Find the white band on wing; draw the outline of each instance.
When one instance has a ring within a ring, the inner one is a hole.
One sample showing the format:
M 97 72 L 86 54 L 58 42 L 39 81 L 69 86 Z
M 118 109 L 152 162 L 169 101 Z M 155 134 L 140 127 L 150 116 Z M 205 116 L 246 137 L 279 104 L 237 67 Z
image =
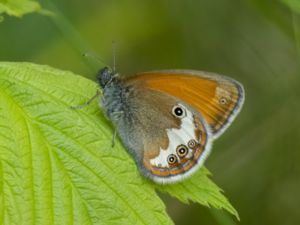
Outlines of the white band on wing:
M 166 167 L 169 168 L 169 164 L 167 160 L 168 156 L 171 154 L 177 155 L 176 150 L 179 145 L 186 145 L 187 147 L 188 142 L 192 139 L 196 140 L 195 129 L 193 114 L 187 108 L 180 104 L 177 104 L 181 107 L 186 111 L 186 115 L 185 117 L 181 119 L 181 125 L 179 129 L 175 128 L 167 129 L 167 134 L 169 141 L 169 146 L 165 149 L 160 148 L 160 150 L 159 155 L 155 158 L 150 160 L 150 163 L 154 166 L 162 167 Z M 187 156 L 188 157 L 192 154 L 192 150 L 190 148 L 188 153 Z M 177 158 L 178 162 L 180 162 L 180 158 L 178 156 Z

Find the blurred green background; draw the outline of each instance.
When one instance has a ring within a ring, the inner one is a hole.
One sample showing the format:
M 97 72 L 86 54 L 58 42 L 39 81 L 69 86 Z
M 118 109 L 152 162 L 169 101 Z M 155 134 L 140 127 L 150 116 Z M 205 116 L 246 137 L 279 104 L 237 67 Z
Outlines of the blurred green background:
M 183 0 L 168 1 L 164 0 L 121 0 L 117 1 L 107 0 L 93 0 L 79 1 L 55 0 L 57 1 L 40 1 L 43 8 L 53 10 L 53 4 L 71 24 L 76 32 L 71 32 L 61 21 L 56 24 L 49 17 L 34 13 L 20 18 L 6 17 L 0 24 L 0 61 L 27 61 L 72 71 L 90 79 L 95 79 L 95 67 L 91 67 L 82 56 L 82 52 L 96 52 L 107 64 L 112 65 L 111 40 L 117 41 L 117 71 L 125 75 L 141 71 L 176 68 L 184 68 L 209 71 L 229 75 L 244 84 L 246 92 L 246 100 L 243 110 L 233 124 L 223 136 L 215 142 L 212 154 L 205 164 L 213 174 L 213 179 L 223 190 L 240 214 L 240 223 L 221 213 L 196 204 L 185 205 L 167 196 L 163 195 L 169 213 L 176 224 L 229 224 L 256 225 L 260 224 L 291 225 L 300 223 L 300 108 L 299 100 L 300 94 L 300 16 L 281 1 L 271 0 Z

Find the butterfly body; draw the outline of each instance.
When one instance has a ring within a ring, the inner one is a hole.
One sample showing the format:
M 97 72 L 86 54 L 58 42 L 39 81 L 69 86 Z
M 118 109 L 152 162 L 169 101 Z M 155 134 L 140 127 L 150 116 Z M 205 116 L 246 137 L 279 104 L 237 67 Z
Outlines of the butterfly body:
M 226 112 L 221 106 L 213 111 L 218 118 L 213 118 L 205 117 L 205 113 L 201 112 L 197 107 L 212 108 L 209 101 L 198 99 L 194 96 L 196 90 L 189 90 L 187 85 L 193 86 L 196 82 L 208 82 L 204 84 L 214 87 L 215 83 L 215 77 L 209 82 L 207 76 L 198 77 L 187 72 L 181 73 L 180 77 L 176 78 L 179 72 L 166 71 L 143 74 L 127 78 L 120 78 L 118 75 L 110 73 L 108 69 L 104 68 L 99 72 L 98 79 L 99 83 L 103 90 L 101 105 L 107 116 L 113 123 L 125 147 L 135 160 L 142 174 L 156 182 L 161 183 L 169 183 L 179 181 L 193 173 L 197 168 L 201 166 L 209 153 L 213 139 L 221 133 L 230 121 L 232 115 L 234 116 L 240 108 L 243 100 L 243 90 L 241 85 L 237 86 L 229 80 L 225 79 L 220 87 L 216 86 L 213 94 L 204 90 L 205 95 L 211 95 L 212 101 L 219 97 L 218 101 L 222 103 L 223 100 L 228 102 L 231 98 L 236 98 L 234 105 L 226 104 L 229 109 L 231 106 L 230 112 Z M 225 88 L 222 88 L 222 84 L 226 86 L 234 85 L 236 93 L 232 93 Z M 196 98 L 196 103 L 192 102 L 193 98 Z M 226 119 L 218 115 L 226 115 Z M 199 101 L 204 103 L 199 105 Z

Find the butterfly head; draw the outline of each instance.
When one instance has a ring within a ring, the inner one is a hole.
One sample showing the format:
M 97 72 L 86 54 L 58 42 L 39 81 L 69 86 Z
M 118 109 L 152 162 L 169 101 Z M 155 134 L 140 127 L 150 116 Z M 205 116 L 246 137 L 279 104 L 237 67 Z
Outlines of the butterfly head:
M 97 75 L 97 80 L 100 85 L 103 89 L 107 86 L 106 85 L 112 82 L 116 74 L 115 74 L 107 67 L 103 67 L 105 68 L 100 69 Z

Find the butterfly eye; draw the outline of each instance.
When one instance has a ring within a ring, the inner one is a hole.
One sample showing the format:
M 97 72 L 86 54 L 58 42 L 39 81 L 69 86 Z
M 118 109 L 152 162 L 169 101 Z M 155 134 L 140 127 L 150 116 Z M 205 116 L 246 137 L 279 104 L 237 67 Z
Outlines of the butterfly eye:
M 188 147 L 193 149 L 193 147 L 194 149 L 197 144 L 195 140 L 193 139 L 191 139 L 188 143 Z
M 183 157 L 187 155 L 188 151 L 188 150 L 187 146 L 183 145 L 179 145 L 176 150 L 178 156 L 182 158 Z
M 171 165 L 175 164 L 177 162 L 177 158 L 176 155 L 172 154 L 170 154 L 167 159 L 167 162 Z
M 184 108 L 182 106 L 178 105 L 177 105 L 173 107 L 172 112 L 173 115 L 178 118 L 184 118 L 186 113 Z

